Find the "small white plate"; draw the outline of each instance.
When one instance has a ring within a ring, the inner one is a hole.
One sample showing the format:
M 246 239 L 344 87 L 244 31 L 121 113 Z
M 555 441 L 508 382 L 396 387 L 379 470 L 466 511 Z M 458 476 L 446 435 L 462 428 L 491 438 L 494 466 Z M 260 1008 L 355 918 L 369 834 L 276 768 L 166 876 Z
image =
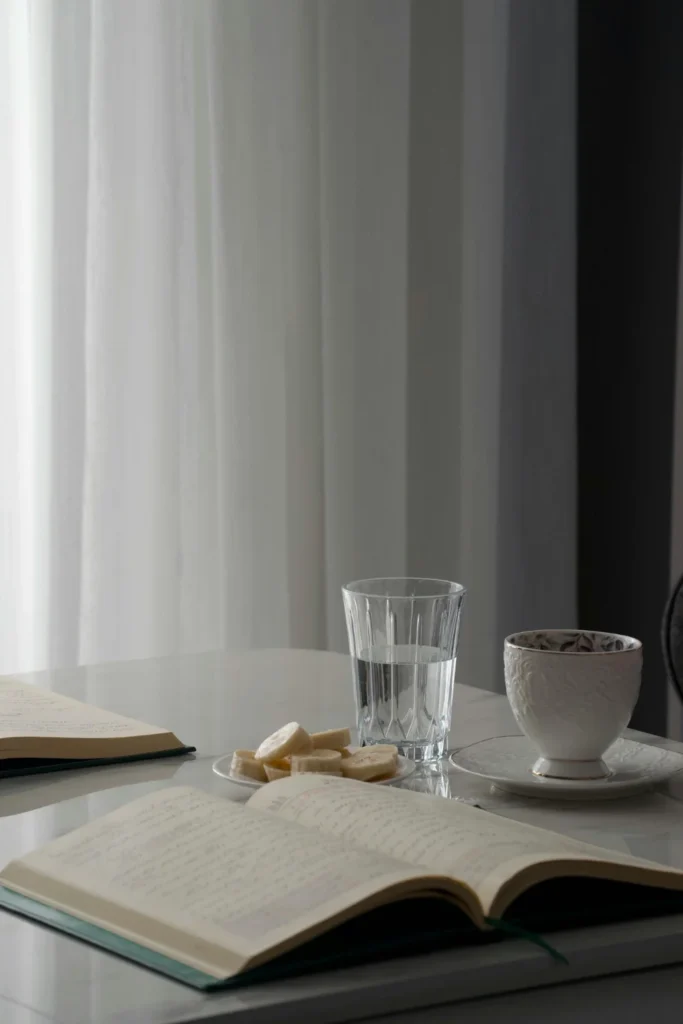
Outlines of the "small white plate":
M 569 800 L 594 800 L 624 797 L 658 785 L 683 768 L 683 754 L 673 751 L 624 739 L 617 740 L 603 758 L 612 773 L 608 778 L 593 780 L 569 780 L 535 776 L 530 768 L 538 756 L 537 750 L 525 736 L 503 736 L 477 742 L 450 754 L 450 761 L 456 768 L 491 782 L 500 790 L 524 796 Z
M 231 767 L 232 754 L 219 757 L 213 764 L 213 771 L 219 776 L 235 784 L 255 789 L 267 784 L 232 772 Z M 397 761 L 397 770 L 395 776 L 372 783 L 376 785 L 393 785 L 405 779 L 415 771 L 416 763 L 398 754 Z M 352 750 L 359 748 L 348 748 Z

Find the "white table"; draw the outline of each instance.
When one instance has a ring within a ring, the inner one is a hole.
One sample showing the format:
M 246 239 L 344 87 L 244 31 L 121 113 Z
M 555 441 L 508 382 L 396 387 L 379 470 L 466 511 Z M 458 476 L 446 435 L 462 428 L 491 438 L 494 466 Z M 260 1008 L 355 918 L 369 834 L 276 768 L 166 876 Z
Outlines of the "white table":
M 385 1024 L 436 1024 L 457 1019 L 460 1024 L 489 1021 L 503 1015 L 508 1022 L 626 1022 L 644 1019 L 654 1009 L 680 1020 L 683 991 L 683 917 L 577 931 L 553 938 L 570 959 L 570 967 L 561 967 L 528 943 L 512 941 L 488 947 L 447 951 L 208 996 L 18 917 L 0 913 L 0 1024 L 171 1024 L 224 1021 L 230 1024 L 276 1024 L 280 1021 L 313 1020 L 320 1024 L 381 1018 Z M 320 652 L 270 651 L 243 653 L 213 653 L 24 676 L 25 680 L 171 729 L 199 749 L 195 759 L 143 763 L 0 781 L 0 860 L 1 864 L 151 789 L 172 784 L 193 784 L 240 801 L 249 793 L 211 774 L 213 757 L 238 746 L 251 747 L 285 720 L 298 718 L 312 731 L 355 720 L 347 657 Z M 507 816 L 548 827 L 606 846 L 683 867 L 683 779 L 675 778 L 658 792 L 607 804 L 557 804 L 494 794 L 486 784 L 454 771 L 418 783 L 434 791 L 476 797 L 481 804 Z M 451 745 L 458 746 L 516 730 L 506 701 L 500 696 L 462 686 L 457 687 Z M 682 750 L 675 742 L 648 737 L 648 741 Z

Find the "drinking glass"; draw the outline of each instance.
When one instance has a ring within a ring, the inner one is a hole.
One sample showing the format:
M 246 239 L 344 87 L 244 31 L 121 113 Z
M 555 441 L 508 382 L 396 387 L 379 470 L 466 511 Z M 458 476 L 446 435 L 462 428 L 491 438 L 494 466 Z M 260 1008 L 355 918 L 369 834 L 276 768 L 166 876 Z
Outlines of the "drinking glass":
M 440 760 L 446 753 L 451 717 L 461 612 L 466 590 L 461 584 L 447 581 L 421 578 L 375 578 L 353 582 L 342 588 L 352 664 L 359 738 L 363 746 L 389 742 L 397 746 L 401 754 L 419 762 Z

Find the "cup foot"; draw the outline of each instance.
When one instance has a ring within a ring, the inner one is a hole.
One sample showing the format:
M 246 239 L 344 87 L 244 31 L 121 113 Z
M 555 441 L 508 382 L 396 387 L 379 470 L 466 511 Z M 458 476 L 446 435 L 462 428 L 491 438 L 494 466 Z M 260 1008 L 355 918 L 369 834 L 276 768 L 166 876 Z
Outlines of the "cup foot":
M 551 778 L 581 780 L 602 779 L 612 774 L 603 759 L 583 760 L 556 759 L 541 757 L 534 764 L 531 769 L 534 775 Z

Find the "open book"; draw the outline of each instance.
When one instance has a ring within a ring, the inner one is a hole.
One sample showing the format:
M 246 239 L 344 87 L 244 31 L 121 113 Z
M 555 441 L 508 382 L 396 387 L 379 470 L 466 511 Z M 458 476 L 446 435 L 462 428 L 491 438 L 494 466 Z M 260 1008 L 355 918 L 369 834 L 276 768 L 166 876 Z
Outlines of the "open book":
M 82 766 L 173 755 L 191 752 L 194 748 L 184 747 L 173 733 L 81 702 L 41 688 L 7 678 L 0 680 L 0 778 Z
M 299 775 L 263 786 L 243 806 L 189 787 L 164 789 L 145 796 L 9 864 L 0 874 L 0 904 L 204 989 L 286 973 L 440 943 L 473 940 L 507 920 L 522 927 L 582 924 L 600 907 L 603 918 L 660 913 L 682 903 L 671 890 L 683 890 L 683 873 L 506 819 L 460 803 L 418 793 L 319 775 Z

